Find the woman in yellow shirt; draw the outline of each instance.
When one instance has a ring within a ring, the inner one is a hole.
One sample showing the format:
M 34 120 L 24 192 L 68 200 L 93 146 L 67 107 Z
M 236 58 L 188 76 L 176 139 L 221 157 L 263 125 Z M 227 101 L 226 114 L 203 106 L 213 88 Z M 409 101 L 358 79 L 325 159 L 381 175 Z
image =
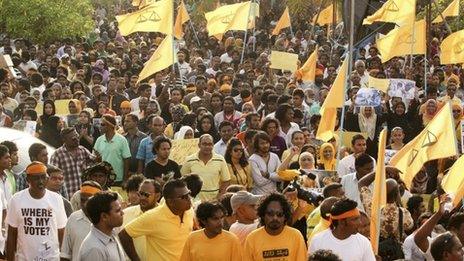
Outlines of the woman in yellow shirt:
M 328 170 L 332 171 L 335 170 L 336 162 L 336 156 L 335 158 L 336 153 L 334 147 L 331 143 L 325 143 L 321 145 L 319 152 L 319 158 L 320 156 L 319 165 L 319 169 Z
M 231 138 L 233 139 L 229 140 L 225 154 L 225 159 L 228 165 L 229 171 L 231 178 L 231 184 L 235 184 L 242 185 L 249 190 L 251 190 L 253 186 L 253 181 L 251 171 L 251 167 L 249 164 L 244 152 L 244 148 L 240 140 L 236 138 Z

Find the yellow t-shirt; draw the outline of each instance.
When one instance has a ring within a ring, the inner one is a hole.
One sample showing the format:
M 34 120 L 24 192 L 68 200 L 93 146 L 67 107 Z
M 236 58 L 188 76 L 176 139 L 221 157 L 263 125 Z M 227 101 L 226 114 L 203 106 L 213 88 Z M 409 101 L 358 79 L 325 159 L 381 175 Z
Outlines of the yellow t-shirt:
M 311 212 L 307 219 L 307 235 L 311 235 L 312 232 L 319 222 L 321 218 L 320 207 L 317 207 Z
M 283 161 L 287 158 L 291 151 L 290 150 L 292 149 L 288 149 L 284 151 L 281 158 L 281 161 Z M 290 162 L 290 164 L 294 162 L 298 162 L 299 160 L 299 154 L 297 154 L 293 156 Z
M 142 209 L 141 211 L 140 205 L 135 205 L 137 206 L 132 206 L 127 208 L 123 210 L 124 214 L 123 219 L 123 224 L 122 226 L 124 227 L 129 223 L 135 219 L 143 214 Z M 133 239 L 135 249 L 141 260 L 147 260 L 146 257 L 146 238 L 143 236 Z
M 189 235 L 193 228 L 193 210 L 191 209 L 185 212 L 182 220 L 170 210 L 166 204 L 163 204 L 155 208 L 146 212 L 125 226 L 125 229 L 129 236 L 136 238 L 142 236 L 146 236 L 146 255 L 150 260 L 177 261 L 180 257 L 185 243 Z
M 283 230 L 279 235 L 275 236 L 270 235 L 266 232 L 264 227 L 259 228 L 249 234 L 245 242 L 244 259 L 242 260 L 253 261 L 261 260 L 266 261 L 276 260 L 283 261 L 302 261 L 307 260 L 306 257 L 307 251 L 303 237 L 298 230 L 287 226 L 285 226 Z
M 181 261 L 195 261 L 199 260 L 204 261 L 242 261 L 242 251 L 240 243 L 237 237 L 233 233 L 223 230 L 222 233 L 211 239 L 206 236 L 203 229 L 192 232 L 189 236 L 182 252 Z
M 242 185 L 246 188 L 251 190 L 252 187 L 253 189 L 253 182 L 251 170 L 251 165 L 248 165 L 244 168 L 240 167 L 236 168 L 232 167 L 232 164 L 227 164 L 228 166 L 229 171 L 231 179 L 231 181 L 230 179 L 231 184 L 235 184 Z
M 220 186 L 220 182 L 230 181 L 230 176 L 227 164 L 222 156 L 214 153 L 212 157 L 206 164 L 198 158 L 198 152 L 187 157 L 186 160 L 181 169 L 181 174 L 186 175 L 194 173 L 194 174 L 198 174 L 203 181 L 202 189 L 198 196 L 202 201 L 213 200 L 217 197 L 219 190 Z

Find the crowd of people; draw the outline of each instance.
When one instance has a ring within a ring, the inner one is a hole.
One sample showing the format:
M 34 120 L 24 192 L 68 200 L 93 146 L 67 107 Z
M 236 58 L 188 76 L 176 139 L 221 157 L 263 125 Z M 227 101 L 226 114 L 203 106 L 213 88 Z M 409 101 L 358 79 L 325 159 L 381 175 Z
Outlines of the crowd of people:
M 0 144 L 0 225 L 0 255 L 7 260 L 311 260 L 317 261 L 346 260 L 463 260 L 464 215 L 460 205 L 449 209 L 450 196 L 441 189 L 441 180 L 457 157 L 428 161 L 414 178 L 410 187 L 403 182 L 398 169 L 386 164 L 387 204 L 381 208 L 378 253 L 373 251 L 370 231 L 372 194 L 380 131 L 386 126 L 388 133 L 388 150 L 396 153 L 423 130 L 446 102 L 451 101 L 456 131 L 456 141 L 460 144 L 464 93 L 460 85 L 464 78 L 461 65 L 441 65 L 439 44 L 449 33 L 441 23 L 432 26 L 426 71 L 424 56 L 396 57 L 383 64 L 374 42 L 356 50 L 345 98 L 345 109 L 337 111 L 337 129 L 354 134 L 346 143 L 335 130 L 330 140 L 318 140 L 316 134 L 321 119 L 320 110 L 337 75 L 346 52 L 347 39 L 341 26 L 313 26 L 310 21 L 295 21 L 292 30 L 285 29 L 278 35 L 270 35 L 283 9 L 280 3 L 263 1 L 260 17 L 246 39 L 244 32 L 228 32 L 219 39 L 208 35 L 205 24 L 200 22 L 185 27 L 185 39 L 176 40 L 177 60 L 174 65 L 139 82 L 138 75 L 164 37 L 158 33 L 137 33 L 123 37 L 118 30 L 115 15 L 136 10 L 127 0 L 110 8 L 98 6 L 95 11 L 93 38 L 69 38 L 40 45 L 25 39 L 2 34 L 0 53 L 11 57 L 14 66 L 0 69 L 0 127 L 19 129 L 24 121 L 35 122 L 35 136 L 42 141 L 25 148 L 7 140 Z M 369 87 L 368 76 L 414 80 L 415 98 L 394 97 L 382 92 L 382 103 L 376 107 L 357 106 L 355 97 L 359 89 Z M 302 64 L 315 49 L 318 57 L 314 82 L 303 81 L 301 75 L 269 68 L 270 50 L 284 51 L 297 54 Z M 173 160 L 173 142 L 196 139 L 196 152 L 179 161 Z M 30 161 L 26 168 L 17 173 L 14 167 Z M 28 151 L 29 159 L 20 158 L 19 150 Z M 54 148 L 51 156 L 44 143 Z

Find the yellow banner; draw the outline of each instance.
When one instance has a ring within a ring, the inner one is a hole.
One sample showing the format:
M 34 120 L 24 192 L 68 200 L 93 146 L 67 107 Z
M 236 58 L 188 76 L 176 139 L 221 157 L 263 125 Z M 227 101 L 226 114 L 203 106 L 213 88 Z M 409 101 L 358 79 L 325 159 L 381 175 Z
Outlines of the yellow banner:
M 172 140 L 172 144 L 170 156 L 169 158 L 174 161 L 180 165 L 184 165 L 186 157 L 193 154 L 198 152 L 199 151 L 198 142 L 199 144 L 199 139 L 197 138 L 195 139 L 190 139 Z

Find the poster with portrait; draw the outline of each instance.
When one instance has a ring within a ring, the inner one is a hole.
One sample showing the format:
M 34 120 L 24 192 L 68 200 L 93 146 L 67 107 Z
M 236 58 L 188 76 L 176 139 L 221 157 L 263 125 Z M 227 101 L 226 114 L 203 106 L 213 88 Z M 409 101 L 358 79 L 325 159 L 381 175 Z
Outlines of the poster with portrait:
M 32 121 L 20 120 L 13 125 L 13 129 L 19 130 L 23 132 L 27 133 L 33 136 L 35 136 L 37 123 L 36 121 Z
M 364 106 L 371 107 L 375 107 L 380 106 L 382 99 L 382 97 L 380 91 L 376 89 L 370 88 L 360 88 L 356 95 L 355 104 L 358 107 Z
M 404 79 L 390 79 L 388 94 L 391 97 L 401 97 L 403 101 L 411 100 L 414 99 L 416 90 L 416 85 L 415 81 Z

